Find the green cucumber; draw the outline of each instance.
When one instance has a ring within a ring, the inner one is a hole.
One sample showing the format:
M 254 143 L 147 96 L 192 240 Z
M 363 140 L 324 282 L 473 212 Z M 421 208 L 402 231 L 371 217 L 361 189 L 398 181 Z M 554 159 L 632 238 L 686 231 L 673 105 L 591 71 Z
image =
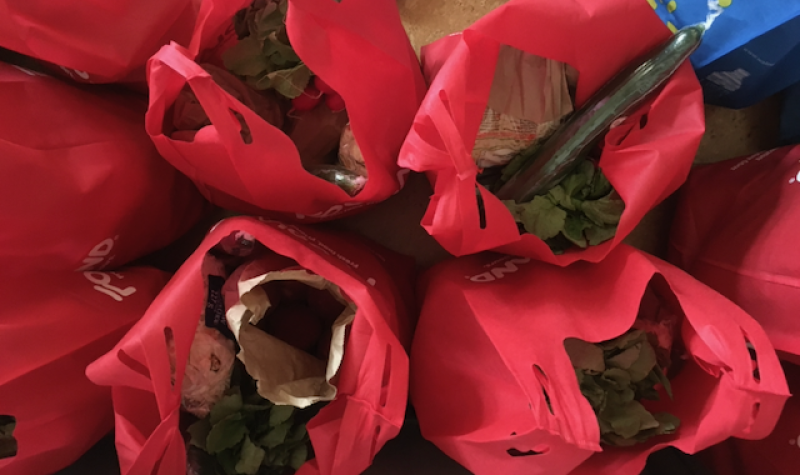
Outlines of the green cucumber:
M 316 176 L 332 183 L 340 187 L 351 196 L 354 196 L 362 190 L 366 183 L 367 178 L 353 171 L 341 166 L 333 165 L 324 165 L 313 168 L 311 172 Z
M 670 39 L 624 69 L 598 91 L 533 154 L 494 194 L 502 200 L 513 200 L 519 203 L 530 201 L 535 196 L 546 192 L 557 184 L 574 169 L 609 128 L 615 120 L 630 114 L 668 79 L 699 45 L 705 30 L 702 23 L 683 28 Z

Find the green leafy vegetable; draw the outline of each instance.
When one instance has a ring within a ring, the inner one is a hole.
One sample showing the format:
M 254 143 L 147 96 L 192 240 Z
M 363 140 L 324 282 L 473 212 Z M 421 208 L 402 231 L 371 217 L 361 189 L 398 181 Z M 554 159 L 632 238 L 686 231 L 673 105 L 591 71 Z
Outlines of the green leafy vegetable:
M 18 447 L 16 439 L 13 437 L 13 433 L 16 427 L 16 418 L 8 415 L 0 415 L 0 460 L 15 456 L 17 453 Z
M 232 448 L 241 442 L 247 432 L 247 428 L 244 420 L 241 414 L 237 413 L 229 416 L 215 424 L 211 428 L 206 440 L 206 448 L 209 453 L 214 454 L 221 452 L 226 449 Z
M 292 48 L 286 31 L 285 18 L 288 7 L 288 0 L 254 0 L 250 6 L 238 12 L 234 18 L 234 27 L 240 41 L 224 52 L 222 57 L 225 67 L 233 73 L 245 79 L 250 86 L 260 90 L 273 89 L 280 94 L 291 99 L 299 97 L 309 84 L 312 74 Z
M 658 400 L 659 396 L 655 386 L 660 383 L 672 398 L 672 392 L 669 383 L 662 369 L 658 366 L 655 351 L 644 332 L 640 330 L 631 330 L 618 338 L 595 344 L 576 339 L 565 339 L 564 346 L 574 368 L 581 392 L 595 411 L 603 442 L 610 445 L 626 446 L 645 441 L 654 436 L 674 433 L 680 425 L 679 419 L 667 413 L 652 414 L 641 404 L 641 400 Z
M 248 475 L 255 475 L 258 471 L 266 454 L 265 450 L 252 442 L 249 437 L 245 436 L 240 455 L 240 459 L 236 464 L 234 468 L 237 473 Z
M 289 465 L 296 470 L 300 468 L 307 458 L 308 454 L 307 447 L 305 446 L 299 446 L 294 450 L 292 451 L 289 462 Z
M 585 160 L 558 185 L 549 190 L 547 194 L 534 197 L 530 202 L 518 204 L 512 200 L 505 200 L 505 204 L 524 231 L 534 235 L 547 242 L 553 252 L 557 254 L 561 253 L 570 245 L 584 248 L 605 242 L 614 236 L 625 205 L 601 171 L 591 161 Z M 515 164 L 511 162 L 506 168 Z
M 564 227 L 567 214 L 564 210 L 558 207 L 545 197 L 540 196 L 536 196 L 532 201 L 523 205 L 518 205 L 512 201 L 503 201 L 515 217 L 517 221 L 522 222 L 527 232 L 537 235 L 542 239 L 548 239 L 557 235 Z
M 264 437 L 259 440 L 260 444 L 270 449 L 277 447 L 285 442 L 289 431 L 291 428 L 291 423 L 284 423 L 272 428 Z
M 240 392 L 236 392 L 225 396 L 212 407 L 209 415 L 210 419 L 209 421 L 211 425 L 215 425 L 229 416 L 237 413 L 241 411 L 243 404 L 242 398 Z
M 212 426 L 208 418 L 199 420 L 188 427 L 187 431 L 190 436 L 190 444 L 196 447 L 207 451 L 206 441 L 211 430 Z
M 270 415 L 269 423 L 271 427 L 275 427 L 287 421 L 291 418 L 294 413 L 295 409 L 293 406 L 279 405 L 281 406 L 273 406 L 271 410 Z
M 238 386 L 233 386 L 223 398 L 215 404 L 208 416 L 192 424 L 187 430 L 190 437 L 189 445 L 213 455 L 219 473 L 230 475 L 289 475 L 299 468 L 310 456 L 310 441 L 303 414 L 292 406 L 277 406 L 253 393 L 244 398 Z

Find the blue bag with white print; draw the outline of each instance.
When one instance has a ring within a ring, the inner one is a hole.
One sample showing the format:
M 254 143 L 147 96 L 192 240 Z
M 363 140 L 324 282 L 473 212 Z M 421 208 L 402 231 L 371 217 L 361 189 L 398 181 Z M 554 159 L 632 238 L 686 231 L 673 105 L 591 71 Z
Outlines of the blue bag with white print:
M 734 108 L 748 107 L 800 81 L 800 0 L 646 0 L 667 26 L 674 31 L 688 25 L 699 23 L 711 23 L 702 43 L 691 59 L 703 87 L 705 103 Z

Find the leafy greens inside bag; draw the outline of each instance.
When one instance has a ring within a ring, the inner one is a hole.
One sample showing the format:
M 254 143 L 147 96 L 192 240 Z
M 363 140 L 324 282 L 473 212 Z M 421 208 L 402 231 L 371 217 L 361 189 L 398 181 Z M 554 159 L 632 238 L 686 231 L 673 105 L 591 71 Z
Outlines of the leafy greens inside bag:
M 305 426 L 326 402 L 334 399 L 347 332 L 355 314 L 355 306 L 336 286 L 300 267 L 291 259 L 275 254 L 246 233 L 237 232 L 220 242 L 205 258 L 202 266 L 207 293 L 204 319 L 200 319 L 190 351 L 182 386 L 182 426 L 186 429 L 188 473 L 224 475 L 290 475 L 315 455 Z M 174 345 L 169 344 L 170 353 L 174 373 Z
M 577 72 L 566 64 L 529 54 L 507 46 L 501 46 L 487 108 L 473 148 L 472 155 L 481 171 L 477 181 L 491 191 L 495 191 L 531 159 L 539 148 L 574 111 L 574 93 L 577 81 Z M 580 166 L 549 191 L 521 204 L 509 199 L 504 202 L 519 225 L 520 231 L 535 235 L 547 243 L 556 255 L 573 246 L 584 248 L 602 243 L 614 236 L 625 204 L 599 169 L 599 150 L 594 150 Z
M 672 366 L 673 353 L 680 320 L 678 316 L 665 308 L 653 290 L 649 288 L 643 299 L 640 314 L 631 330 L 616 338 L 598 343 L 591 343 L 573 338 L 566 339 L 564 345 L 574 368 L 581 392 L 588 401 L 596 414 L 603 443 L 615 446 L 630 446 L 657 436 L 672 434 L 678 429 L 680 422 L 678 418 L 666 412 L 651 413 L 641 402 L 648 400 L 656 401 L 660 399 L 658 387 L 662 388 L 671 399 L 672 392 L 667 372 Z
M 229 39 L 224 39 L 217 48 L 224 49 L 221 54 L 221 68 L 213 64 L 203 63 L 203 67 L 217 84 L 272 125 L 287 134 L 297 146 L 304 168 L 314 175 L 335 184 L 354 197 L 365 187 L 368 174 L 361 151 L 352 134 L 344 101 L 340 95 L 310 70 L 292 48 L 287 32 L 285 19 L 289 6 L 288 0 L 254 0 L 250 6 L 240 11 L 231 19 L 236 38 L 228 48 Z M 173 107 L 172 129 L 164 131 L 176 140 L 192 141 L 200 128 L 211 124 L 190 87 L 186 85 Z M 237 116 L 245 143 L 251 143 L 250 130 L 242 117 Z

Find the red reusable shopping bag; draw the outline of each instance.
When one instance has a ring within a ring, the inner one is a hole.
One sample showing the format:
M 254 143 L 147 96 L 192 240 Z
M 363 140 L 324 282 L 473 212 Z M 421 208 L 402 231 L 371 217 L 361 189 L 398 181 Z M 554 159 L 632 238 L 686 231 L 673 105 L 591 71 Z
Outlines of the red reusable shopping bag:
M 301 266 L 337 285 L 359 307 L 346 344 L 336 399 L 323 408 L 307 425 L 316 457 L 299 469 L 298 474 L 359 474 L 369 466 L 377 451 L 398 433 L 403 422 L 407 400 L 408 358 L 404 347 L 410 342 L 411 324 L 407 296 L 411 294 L 411 281 L 400 282 L 401 276 L 407 276 L 414 263 L 350 236 L 252 218 L 232 218 L 219 223 L 181 268 L 144 316 L 113 350 L 90 366 L 86 374 L 97 384 L 113 386 L 116 421 L 116 443 L 123 475 L 173 475 L 186 472 L 186 451 L 178 424 L 182 392 L 172 390 L 165 329 L 171 329 L 176 350 L 175 387 L 180 388 L 191 343 L 205 303 L 205 286 L 201 265 L 208 250 L 233 233 L 244 231 L 276 253 L 293 259 Z
M 628 63 L 666 39 L 670 33 L 644 1 L 638 0 L 615 0 L 599 2 L 588 0 L 512 0 L 492 12 L 458 35 L 448 37 L 423 49 L 423 67 L 431 85 L 400 154 L 399 165 L 427 174 L 435 192 L 421 224 L 447 251 L 459 256 L 490 249 L 562 265 L 579 260 L 598 262 L 625 238 L 647 212 L 678 188 L 687 176 L 704 129 L 703 107 L 701 90 L 690 64 L 683 65 L 660 92 L 618 127 L 607 134 L 599 166 L 626 204 L 615 238 L 584 250 L 573 248 L 561 255 L 554 255 L 547 245 L 534 235 L 520 234 L 512 215 L 501 201 L 475 181 L 479 171 L 471 154 L 489 95 L 500 45 L 508 45 L 528 53 L 569 64 L 579 71 L 576 101 L 577 108 Z M 482 229 L 476 198 L 476 185 L 483 200 L 486 225 Z
M 53 64 L 76 81 L 93 83 L 132 82 L 143 84 L 145 80 L 144 67 L 148 58 L 162 46 L 173 40 L 185 44 L 189 43 L 197 16 L 198 0 L 119 0 L 113 1 L 93 0 L 0 0 L 0 46 Z
M 169 278 L 168 274 L 151 268 L 134 268 L 119 272 L 46 272 L 6 275 L 1 278 L 0 299 L 4 304 L 0 315 L 0 346 L 2 353 L 0 376 L 0 414 L 17 418 L 14 433 L 18 446 L 17 456 L 0 460 L 0 472 L 4 475 L 42 475 L 51 474 L 71 464 L 113 428 L 114 418 L 110 389 L 93 385 L 85 375 L 86 366 L 113 347 L 136 320 L 143 315 L 147 307 Z
M 800 400 L 796 396 L 800 391 L 800 367 L 789 363 L 784 363 L 783 367 L 790 389 L 795 396 L 789 399 L 773 432 L 763 440 L 746 440 L 732 439 L 703 451 L 699 455 L 700 460 L 713 471 L 714 475 L 793 475 L 797 473 L 800 460 Z
M 779 362 L 765 333 L 752 318 L 728 300 L 675 267 L 623 244 L 597 265 L 583 262 L 562 268 L 526 258 L 485 254 L 465 257 L 440 264 L 423 277 L 423 305 L 412 348 L 411 395 L 423 436 L 476 475 L 640 474 L 649 453 L 670 445 L 690 454 L 733 436 L 748 439 L 764 438 L 775 425 L 788 393 Z M 643 403 L 652 412 L 667 411 L 682 421 L 675 435 L 661 435 L 629 448 L 600 446 L 600 429 L 592 408 L 579 389 L 577 379 L 563 343 L 566 337 L 598 342 L 618 337 L 633 326 L 648 284 L 671 314 L 681 316 L 679 338 L 688 356 L 670 378 L 674 397 L 672 401 L 662 392 L 661 401 Z M 756 360 L 750 358 L 747 341 L 755 348 Z M 759 379 L 754 377 L 754 365 L 759 371 Z
M 353 197 L 338 187 L 308 173 L 302 166 L 297 149 L 289 137 L 223 90 L 194 60 L 208 37 L 215 38 L 230 25 L 236 11 L 251 4 L 250 0 L 205 0 L 203 7 L 209 14 L 200 18 L 191 47 L 187 50 L 172 44 L 163 48 L 149 62 L 150 107 L 145 127 L 162 155 L 177 168 L 194 180 L 207 198 L 222 207 L 257 214 L 276 211 L 289 219 L 311 221 L 331 219 L 383 200 L 395 193 L 403 186 L 406 172 L 396 165 L 397 155 L 426 89 L 419 64 L 401 22 L 396 4 L 390 0 L 290 0 L 286 21 L 292 47 L 311 70 L 338 92 L 345 101 L 353 132 L 366 162 L 369 176 L 365 188 Z M 164 134 L 165 116 L 185 84 L 189 85 L 213 124 L 199 130 L 192 142 L 175 140 Z M 241 126 L 231 111 L 241 114 L 252 136 L 252 143 L 245 143 L 240 133 Z
M 0 259 L 5 269 L 40 268 L 62 270 L 84 270 L 114 268 L 165 246 L 185 233 L 200 217 L 207 205 L 193 184 L 160 157 L 141 126 L 147 104 L 136 96 L 106 90 L 92 91 L 46 76 L 0 62 L 0 100 L 4 113 L 0 119 L 0 211 L 5 224 L 0 232 Z
M 694 169 L 682 192 L 679 207 L 673 222 L 669 252 L 671 261 L 742 307 L 762 325 L 777 350 L 794 355 L 795 361 L 800 361 L 800 320 L 796 309 L 800 306 L 800 249 L 797 245 L 800 219 L 800 146 L 783 148 L 704 166 Z

